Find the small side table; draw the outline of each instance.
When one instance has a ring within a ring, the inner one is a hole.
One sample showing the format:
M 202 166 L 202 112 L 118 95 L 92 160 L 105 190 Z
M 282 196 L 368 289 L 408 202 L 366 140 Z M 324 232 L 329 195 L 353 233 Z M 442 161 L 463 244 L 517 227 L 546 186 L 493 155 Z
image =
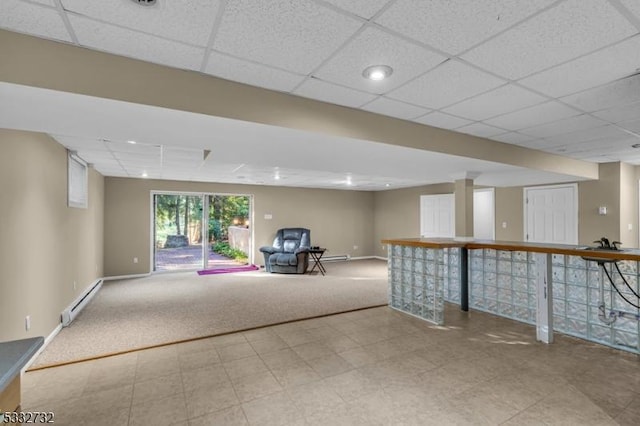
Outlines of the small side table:
M 321 259 L 327 248 L 318 248 L 316 249 L 310 249 L 309 252 L 311 259 L 314 263 L 312 267 L 308 273 L 311 273 L 317 268 L 324 277 L 326 270 L 321 261 Z

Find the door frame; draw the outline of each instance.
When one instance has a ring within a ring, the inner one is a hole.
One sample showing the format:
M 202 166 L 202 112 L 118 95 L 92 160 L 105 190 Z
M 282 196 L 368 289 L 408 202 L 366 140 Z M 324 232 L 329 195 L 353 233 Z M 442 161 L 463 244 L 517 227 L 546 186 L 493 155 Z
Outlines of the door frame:
M 525 187 L 523 189 L 523 208 L 524 216 L 523 237 L 523 241 L 528 242 L 528 216 L 527 207 L 528 191 L 533 190 L 557 189 L 564 188 L 572 188 L 574 197 L 573 198 L 574 202 L 572 208 L 572 212 L 575 219 L 574 228 L 575 244 L 578 244 L 579 240 L 579 198 L 578 183 L 568 183 L 566 184 L 561 184 L 537 186 Z M 567 244 L 573 244 L 572 242 Z
M 208 246 L 208 228 L 209 196 L 244 196 L 249 198 L 250 237 L 248 258 L 249 264 L 254 264 L 255 231 L 254 222 L 254 195 L 250 194 L 211 192 L 178 191 L 162 190 L 151 190 L 149 203 L 150 209 L 150 260 L 149 269 L 150 273 L 160 273 L 183 272 L 187 270 L 169 271 L 155 271 L 155 205 L 154 201 L 155 195 L 173 195 L 200 196 L 203 198 L 202 203 L 203 210 L 202 217 L 202 231 L 203 245 L 202 250 L 204 268 L 204 259 L 208 259 L 210 249 Z M 205 222 L 205 213 L 208 219 Z

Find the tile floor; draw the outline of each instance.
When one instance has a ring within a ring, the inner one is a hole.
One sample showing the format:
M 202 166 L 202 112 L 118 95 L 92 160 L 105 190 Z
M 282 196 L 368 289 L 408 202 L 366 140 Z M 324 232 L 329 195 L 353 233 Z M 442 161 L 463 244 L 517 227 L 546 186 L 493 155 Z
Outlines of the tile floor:
M 630 354 L 557 334 L 554 345 L 537 344 L 533 327 L 479 312 L 463 313 L 453 306 L 447 306 L 445 327 L 437 327 L 385 307 L 303 321 L 138 352 L 93 361 L 26 373 L 23 378 L 23 410 L 28 411 L 54 411 L 57 425 L 333 425 L 544 425 L 640 425 L 640 358 Z

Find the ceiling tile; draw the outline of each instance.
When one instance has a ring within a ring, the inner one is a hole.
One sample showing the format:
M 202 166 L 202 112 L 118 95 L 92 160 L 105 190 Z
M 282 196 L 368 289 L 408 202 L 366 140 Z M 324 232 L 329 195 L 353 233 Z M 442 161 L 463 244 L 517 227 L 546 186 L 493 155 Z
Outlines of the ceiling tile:
M 193 47 L 126 29 L 96 22 L 92 20 L 74 15 L 69 15 L 69 19 L 79 41 L 83 45 L 108 52 L 131 57 L 147 61 L 175 67 L 196 70 L 200 68 L 204 53 L 204 49 Z
M 640 73 L 636 75 L 615 81 L 610 84 L 592 89 L 562 98 L 564 102 L 573 105 L 586 111 L 596 111 L 640 102 Z
M 215 52 L 211 52 L 205 72 L 218 77 L 251 85 L 279 91 L 289 92 L 304 80 L 305 76 L 280 70 L 267 66 L 238 59 Z
M 547 101 L 548 99 L 525 89 L 509 84 L 466 100 L 442 110 L 445 112 L 473 120 L 482 120 L 516 110 Z
M 595 116 L 603 119 L 613 123 L 624 121 L 632 120 L 640 116 L 640 102 L 631 104 L 602 110 L 592 113 Z
M 436 111 L 413 120 L 420 123 L 435 127 L 447 129 L 454 129 L 471 123 L 472 121 L 456 117 L 450 115 Z
M 300 87 L 295 90 L 294 94 L 322 101 L 356 108 L 374 99 L 374 95 L 365 93 L 324 82 L 317 79 L 312 78 L 305 81 Z
M 369 27 L 353 39 L 335 56 L 321 67 L 315 74 L 319 78 L 372 93 L 383 94 L 405 83 L 409 80 L 431 69 L 446 60 L 444 56 L 431 52 L 417 45 L 413 44 L 375 28 Z M 381 81 L 373 81 L 362 76 L 362 71 L 372 65 L 387 65 L 393 68 L 392 76 Z
M 541 138 L 569 133 L 576 131 L 590 129 L 606 125 L 606 122 L 598 119 L 586 114 L 576 116 L 559 120 L 538 126 L 522 129 L 520 132 L 534 137 Z
M 456 61 L 450 60 L 431 71 L 401 87 L 389 93 L 388 97 L 433 109 L 444 107 L 504 84 L 504 81 L 488 74 Z
M 481 123 L 473 123 L 471 124 L 457 128 L 456 132 L 464 133 L 486 138 L 504 133 L 505 129 L 501 129 Z
M 347 11 L 367 19 L 371 18 L 377 13 L 387 4 L 389 0 L 323 0 L 327 3 L 329 3 Z
M 635 34 L 637 30 L 614 8 L 605 0 L 568 0 L 540 14 L 463 55 L 463 58 L 481 67 L 511 79 L 518 79 L 585 54 Z
M 502 142 L 519 145 L 532 140 L 536 138 L 516 132 L 508 132 L 497 135 L 493 136 L 492 135 L 491 139 Z
M 572 144 L 583 143 L 595 140 L 607 141 L 611 143 L 622 140 L 627 140 L 630 136 L 629 134 L 612 125 L 607 125 L 589 129 L 587 129 L 560 135 L 546 137 L 545 140 L 552 143 L 563 144 Z
M 104 151 L 108 152 L 109 150 L 105 144 L 102 140 L 98 140 L 91 138 L 80 137 L 61 135 L 51 135 L 55 140 L 67 148 L 71 150 L 77 150 L 75 151 L 85 150 Z
M 105 145 L 110 151 L 115 152 L 124 152 L 144 154 L 148 153 L 155 155 L 160 155 L 160 146 L 156 145 L 141 143 L 130 143 L 122 141 L 113 141 L 109 140 L 105 141 Z
M 383 97 L 380 97 L 362 107 L 363 110 L 394 117 L 402 119 L 411 119 L 428 113 L 430 110 L 416 106 Z
M 196 161 L 200 162 L 204 161 L 204 154 L 203 150 L 199 149 L 190 149 L 177 147 L 163 146 L 162 149 L 162 155 L 163 161 L 168 160 L 173 160 L 180 161 L 178 160 Z
M 510 130 L 519 130 L 537 125 L 580 114 L 579 112 L 567 106 L 555 101 L 551 101 L 546 103 L 541 104 L 511 113 L 507 114 L 491 119 L 485 121 L 485 123 Z
M 360 28 L 361 24 L 358 20 L 351 18 L 307 0 L 292 1 L 288 0 L 274 0 L 267 2 L 258 2 L 251 0 L 237 0 L 227 4 L 214 44 L 216 50 L 244 58 L 250 58 L 255 61 L 299 73 L 308 74 L 318 66 Z
M 60 15 L 55 9 L 47 8 L 32 4 L 26 3 L 16 0 L 2 0 L 0 3 L 0 28 L 29 34 L 46 38 L 70 42 L 72 41 L 68 32 Z
M 627 8 L 634 14 L 635 18 L 640 20 L 640 3 L 636 0 L 620 0 L 625 7 Z
M 632 144 L 637 143 L 638 139 L 632 137 L 628 135 L 625 137 L 621 137 L 614 140 L 607 138 L 602 138 L 576 143 L 569 143 L 559 146 L 560 149 L 565 150 L 566 155 L 571 155 L 577 153 L 586 152 L 595 153 L 595 152 L 604 154 L 615 155 L 615 152 L 619 149 L 631 149 Z
M 622 122 L 618 123 L 617 125 L 624 129 L 626 129 L 636 133 L 640 133 L 640 120 L 636 119 L 637 120 Z
M 524 79 L 518 83 L 554 97 L 559 97 L 608 83 L 614 80 L 633 74 L 640 65 L 640 35 L 612 46 Z
M 219 6 L 219 1 L 208 0 L 204 1 L 182 0 L 160 1 L 151 7 L 142 6 L 128 0 L 115 2 L 111 1 L 61 0 L 65 10 L 108 23 L 159 36 L 200 46 L 206 46 L 210 37 Z
M 413 0 L 399 0 L 376 19 L 377 23 L 451 54 L 457 54 L 503 30 L 552 3 L 553 0 L 512 1 L 494 0 L 473 1 L 469 0 L 433 1 Z

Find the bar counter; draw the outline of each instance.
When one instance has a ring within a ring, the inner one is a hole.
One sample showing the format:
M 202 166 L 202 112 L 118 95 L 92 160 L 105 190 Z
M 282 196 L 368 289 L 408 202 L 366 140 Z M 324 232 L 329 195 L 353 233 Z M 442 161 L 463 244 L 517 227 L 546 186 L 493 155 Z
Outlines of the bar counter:
M 607 250 L 584 246 L 467 239 L 411 238 L 381 240 L 388 248 L 389 282 L 389 305 L 393 308 L 437 324 L 444 324 L 444 301 L 459 304 L 462 310 L 475 309 L 534 325 L 538 341 L 552 343 L 554 330 L 566 334 L 638 354 L 640 353 L 640 309 L 628 303 L 625 298 L 638 306 L 640 249 Z M 614 286 L 610 284 L 607 275 L 612 277 Z
M 0 413 L 7 412 L 19 411 L 20 405 L 20 394 L 21 370 L 44 343 L 44 337 L 35 337 L 26 339 L 4 342 L 0 342 Z M 0 424 L 2 420 L 0 416 Z

